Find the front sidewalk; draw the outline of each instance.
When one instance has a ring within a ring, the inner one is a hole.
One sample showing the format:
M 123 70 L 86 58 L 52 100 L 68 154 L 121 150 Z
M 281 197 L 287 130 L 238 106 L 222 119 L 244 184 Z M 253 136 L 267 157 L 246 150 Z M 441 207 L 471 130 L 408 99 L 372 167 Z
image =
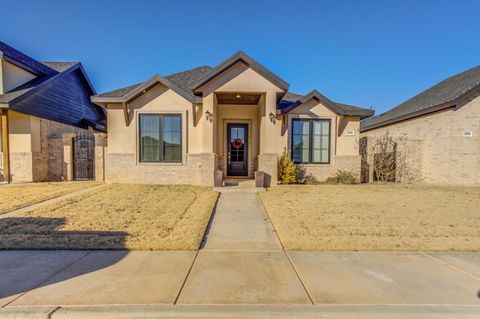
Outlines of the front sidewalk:
M 428 318 L 478 318 L 480 314 L 480 253 L 368 252 L 285 252 L 271 224 L 255 194 L 222 194 L 204 246 L 199 252 L 123 251 L 0 251 L 0 318 L 128 318 L 160 318 L 164 317 L 201 318 L 278 318 L 280 313 L 285 318 L 333 317 L 338 318 Z

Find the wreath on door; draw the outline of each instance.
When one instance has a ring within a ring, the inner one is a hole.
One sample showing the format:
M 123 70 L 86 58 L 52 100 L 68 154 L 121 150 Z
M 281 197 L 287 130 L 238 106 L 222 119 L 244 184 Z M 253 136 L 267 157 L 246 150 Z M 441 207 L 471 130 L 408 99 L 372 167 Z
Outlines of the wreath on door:
M 235 138 L 237 139 L 232 140 L 231 144 L 234 149 L 237 150 L 238 150 L 243 147 L 244 144 L 242 139 L 239 138 Z

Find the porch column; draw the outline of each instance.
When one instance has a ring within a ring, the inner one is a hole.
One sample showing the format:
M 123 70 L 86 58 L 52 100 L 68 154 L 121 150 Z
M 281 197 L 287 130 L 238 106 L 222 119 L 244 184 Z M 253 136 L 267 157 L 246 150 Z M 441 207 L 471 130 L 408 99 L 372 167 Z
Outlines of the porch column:
M 74 138 L 76 134 L 74 133 L 64 133 L 63 135 L 62 133 L 63 147 L 63 179 L 67 181 L 71 181 L 74 179 L 73 168 L 74 170 L 73 163 L 73 138 Z
M 276 95 L 270 92 L 268 92 L 262 96 L 260 107 L 260 150 L 258 158 L 258 170 L 267 174 L 266 186 L 273 186 L 277 184 L 277 163 L 278 159 L 277 148 L 276 119 L 275 121 L 276 111 Z M 271 119 L 271 113 L 275 117 Z
M 11 172 L 10 171 L 9 138 L 9 129 L 8 114 L 8 110 L 2 109 L 0 114 L 1 120 L 0 118 L 1 132 L 1 144 L 2 160 L 3 176 L 4 182 L 10 183 L 10 176 Z
M 95 150 L 94 154 L 95 158 L 94 165 L 95 163 L 95 181 L 105 181 L 105 156 L 107 144 L 107 137 L 106 133 L 100 133 L 96 132 L 98 133 L 94 133 L 95 141 Z
M 202 131 L 203 134 L 202 153 L 213 153 L 214 147 L 213 148 L 214 138 L 214 118 L 217 114 L 214 114 L 214 94 L 212 93 L 207 96 L 203 98 L 202 121 L 203 130 Z

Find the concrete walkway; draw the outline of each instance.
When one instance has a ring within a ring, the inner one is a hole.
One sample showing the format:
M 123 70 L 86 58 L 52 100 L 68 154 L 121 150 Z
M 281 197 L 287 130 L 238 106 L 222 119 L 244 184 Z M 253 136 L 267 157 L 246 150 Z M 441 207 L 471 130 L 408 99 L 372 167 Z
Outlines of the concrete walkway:
M 480 318 L 480 253 L 368 252 L 285 252 L 255 193 L 231 192 L 221 195 L 203 247 L 199 252 L 84 251 L 0 251 L 0 318 L 170 318 L 423 318 Z

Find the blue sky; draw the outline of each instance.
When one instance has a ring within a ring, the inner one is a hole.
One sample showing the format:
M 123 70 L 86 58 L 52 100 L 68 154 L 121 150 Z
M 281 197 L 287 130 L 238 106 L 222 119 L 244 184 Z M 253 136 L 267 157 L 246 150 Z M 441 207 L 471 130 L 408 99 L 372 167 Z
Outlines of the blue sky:
M 292 92 L 304 93 L 317 89 L 335 101 L 375 108 L 378 114 L 394 106 L 446 77 L 480 64 L 480 18 L 480 1 L 471 0 L 438 1 L 280 1 L 245 0 L 237 1 L 125 1 L 121 0 L 109 1 L 21 1 L 1 0 L 2 11 L 7 12 L 0 20 L 0 39 L 27 54 L 42 61 L 82 61 L 98 93 L 143 81 L 156 73 L 164 75 L 202 65 L 214 66 L 241 49 L 291 84 Z

